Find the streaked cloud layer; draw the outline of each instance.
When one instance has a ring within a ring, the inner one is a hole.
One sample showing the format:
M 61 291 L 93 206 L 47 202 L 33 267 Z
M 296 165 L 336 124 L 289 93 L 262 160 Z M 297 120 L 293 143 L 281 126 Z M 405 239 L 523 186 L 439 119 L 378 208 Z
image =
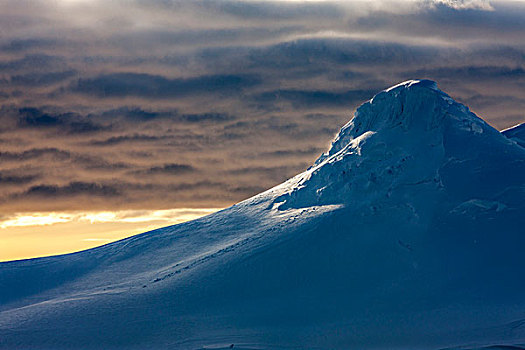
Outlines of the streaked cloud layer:
M 525 120 L 525 3 L 516 1 L 450 0 L 412 1 L 139 1 L 50 1 L 8 0 L 0 3 L 0 188 L 0 204 L 5 223 L 17 219 L 20 212 L 107 211 L 224 207 L 264 190 L 305 169 L 321 153 L 339 127 L 351 117 L 353 109 L 380 89 L 411 78 L 437 79 L 441 87 L 496 127 L 504 128 Z

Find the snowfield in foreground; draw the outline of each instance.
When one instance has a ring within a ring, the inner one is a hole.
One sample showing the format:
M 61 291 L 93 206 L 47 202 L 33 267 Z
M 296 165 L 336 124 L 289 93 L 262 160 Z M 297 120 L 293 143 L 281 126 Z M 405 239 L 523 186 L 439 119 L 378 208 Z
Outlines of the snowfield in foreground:
M 525 125 L 499 132 L 438 89 L 436 83 L 426 80 L 411 80 L 381 92 L 358 108 L 353 119 L 343 127 L 331 146 L 309 169 L 280 185 L 222 211 L 197 220 L 152 231 L 97 248 L 68 255 L 0 263 L 0 349 L 304 349 L 525 349 Z

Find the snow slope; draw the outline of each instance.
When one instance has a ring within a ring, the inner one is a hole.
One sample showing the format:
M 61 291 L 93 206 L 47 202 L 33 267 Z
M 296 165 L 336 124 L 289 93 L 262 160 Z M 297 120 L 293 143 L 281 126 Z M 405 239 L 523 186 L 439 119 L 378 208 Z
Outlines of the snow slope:
M 306 171 L 276 187 L 215 214 L 190 222 L 152 231 L 94 249 L 66 255 L 0 264 L 0 349 L 200 349 L 204 348 L 267 349 L 498 349 L 525 349 L 525 151 L 515 133 L 500 133 L 443 92 L 430 80 L 411 80 L 383 91 L 358 108 L 353 119 L 341 129 L 328 151 Z
M 508 138 L 514 141 L 519 145 L 523 147 L 525 147 L 525 123 L 522 123 L 515 126 L 502 131 L 502 134 L 506 136 Z

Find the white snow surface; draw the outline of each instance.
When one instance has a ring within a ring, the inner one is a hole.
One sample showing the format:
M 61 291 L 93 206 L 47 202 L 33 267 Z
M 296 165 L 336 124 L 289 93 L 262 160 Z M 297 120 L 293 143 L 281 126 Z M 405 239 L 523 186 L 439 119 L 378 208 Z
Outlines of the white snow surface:
M 525 147 L 525 123 L 521 123 L 513 127 L 503 130 L 502 133 L 504 135 L 508 138 L 514 141 L 519 145 L 523 147 Z
M 309 169 L 278 186 L 217 213 L 193 221 L 152 231 L 87 251 L 52 257 L 0 263 L 0 349 L 229 349 L 461 349 L 525 349 L 525 150 L 516 132 L 499 132 L 438 89 L 436 82 L 413 79 L 383 91 L 358 108 L 353 119 L 342 128 L 329 149 Z

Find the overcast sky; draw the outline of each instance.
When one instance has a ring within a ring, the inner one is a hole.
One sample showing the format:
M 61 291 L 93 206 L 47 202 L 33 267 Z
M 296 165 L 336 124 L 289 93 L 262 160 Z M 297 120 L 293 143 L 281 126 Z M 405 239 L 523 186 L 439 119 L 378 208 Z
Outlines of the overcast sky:
M 474 112 L 500 130 L 525 120 L 525 3 L 516 1 L 449 0 L 419 1 L 301 1 L 137 0 L 133 1 L 59 0 L 1 0 L 0 7 L 0 209 L 4 219 L 16 212 L 32 211 L 203 208 L 224 207 L 269 188 L 305 169 L 327 148 L 330 140 L 342 125 L 350 119 L 355 108 L 379 90 L 410 78 L 436 79 L 441 89 L 470 107 Z

